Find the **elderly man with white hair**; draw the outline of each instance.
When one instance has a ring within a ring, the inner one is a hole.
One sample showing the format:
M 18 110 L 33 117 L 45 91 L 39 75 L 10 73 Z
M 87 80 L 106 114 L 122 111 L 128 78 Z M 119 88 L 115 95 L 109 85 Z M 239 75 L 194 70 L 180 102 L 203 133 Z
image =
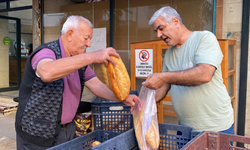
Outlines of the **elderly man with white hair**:
M 69 16 L 63 26 L 61 32 L 61 36 L 58 40 L 41 45 L 34 50 L 27 61 L 23 79 L 19 92 L 19 104 L 16 116 L 16 120 L 15 124 L 17 136 L 17 150 L 31 149 L 34 150 L 45 149 L 73 139 L 75 135 L 76 126 L 74 122 L 74 118 L 78 108 L 84 86 L 90 89 L 92 93 L 100 97 L 113 101 L 120 102 L 109 88 L 97 78 L 94 72 L 89 66 L 89 64 L 96 63 L 103 63 L 107 66 L 108 62 L 110 62 L 114 65 L 116 65 L 115 61 L 109 56 L 114 56 L 119 58 L 119 54 L 111 47 L 88 53 L 84 53 L 87 47 L 91 47 L 91 39 L 93 36 L 93 26 L 90 21 L 83 17 L 79 16 Z M 122 102 L 125 104 L 133 107 L 139 98 L 135 95 L 130 95 Z
M 159 101 L 166 96 L 169 90 L 171 91 L 172 104 L 177 115 L 179 124 L 189 126 L 198 131 L 209 131 L 222 132 L 234 134 L 234 127 L 233 110 L 231 104 L 231 99 L 223 82 L 221 68 L 221 63 L 223 56 L 218 42 L 214 34 L 208 31 L 191 31 L 186 28 L 182 22 L 182 20 L 176 10 L 168 6 L 155 11 L 149 22 L 152 26 L 158 37 L 162 39 L 170 47 L 166 52 L 163 61 L 163 65 L 162 72 L 149 75 L 145 82 L 141 84 L 144 86 L 153 89 L 157 89 L 156 96 L 156 101 Z

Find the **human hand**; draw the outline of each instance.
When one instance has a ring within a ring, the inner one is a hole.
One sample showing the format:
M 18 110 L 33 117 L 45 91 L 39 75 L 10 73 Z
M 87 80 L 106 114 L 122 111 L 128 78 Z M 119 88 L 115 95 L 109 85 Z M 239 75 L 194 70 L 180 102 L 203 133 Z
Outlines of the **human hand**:
M 136 102 L 139 106 L 138 105 L 139 109 L 139 111 L 142 106 L 142 103 L 140 99 L 140 98 L 135 95 L 131 95 L 133 94 L 127 96 L 129 97 L 125 98 L 127 99 L 123 101 L 124 104 L 128 106 L 131 106 L 131 113 L 133 111 L 136 104 Z
M 118 58 L 120 58 L 119 54 L 118 54 L 114 48 L 110 47 L 103 49 L 93 52 L 94 56 L 93 54 L 93 59 L 94 59 L 93 63 L 104 63 L 106 67 L 108 66 L 108 62 L 111 62 L 115 67 L 116 65 L 115 61 L 109 56 L 114 56 Z
M 163 74 L 161 73 L 152 73 L 154 74 L 149 75 L 146 80 L 147 81 L 145 81 L 141 84 L 145 87 L 152 89 L 157 89 L 163 86 L 165 82 L 164 82 L 163 78 Z

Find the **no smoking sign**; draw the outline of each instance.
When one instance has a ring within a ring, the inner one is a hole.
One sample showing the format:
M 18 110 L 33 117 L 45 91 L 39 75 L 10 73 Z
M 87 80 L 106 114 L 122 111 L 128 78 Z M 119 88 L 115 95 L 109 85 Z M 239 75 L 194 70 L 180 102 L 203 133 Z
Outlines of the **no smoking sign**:
M 153 49 L 136 49 L 135 52 L 136 61 L 135 65 L 137 66 L 135 66 L 136 72 L 136 77 L 147 77 L 148 75 L 153 73 Z
M 139 59 L 143 62 L 145 62 L 149 60 L 150 55 L 148 51 L 146 50 L 141 50 L 139 54 Z

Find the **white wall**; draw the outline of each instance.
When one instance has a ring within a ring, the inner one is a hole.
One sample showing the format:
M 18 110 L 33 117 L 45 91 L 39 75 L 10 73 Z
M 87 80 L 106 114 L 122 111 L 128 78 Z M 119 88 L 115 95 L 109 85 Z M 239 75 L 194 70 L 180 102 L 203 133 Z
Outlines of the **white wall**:
M 9 46 L 4 45 L 3 42 L 3 38 L 5 37 L 9 37 L 8 24 L 8 20 L 4 19 L 0 19 L 0 51 L 0 88 L 7 87 L 9 87 L 9 55 Z

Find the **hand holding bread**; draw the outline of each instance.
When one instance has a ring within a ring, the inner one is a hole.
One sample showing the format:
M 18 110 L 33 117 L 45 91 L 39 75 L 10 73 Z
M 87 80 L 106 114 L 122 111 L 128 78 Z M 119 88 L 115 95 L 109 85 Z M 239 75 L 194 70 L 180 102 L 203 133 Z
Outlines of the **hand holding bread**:
M 110 57 L 112 56 L 118 58 L 119 58 L 119 55 L 114 48 L 110 47 L 96 51 L 90 53 L 92 53 L 91 57 L 92 63 L 104 63 L 105 66 L 108 66 L 108 63 L 110 63 L 114 65 L 116 65 L 116 62 Z
M 113 56 L 109 56 L 115 61 L 116 65 L 117 66 L 115 66 L 109 62 L 107 67 L 103 64 L 101 64 L 101 67 L 105 83 L 114 94 L 119 100 L 124 100 L 128 97 L 130 89 L 130 79 L 128 73 L 124 64 L 121 59 Z

